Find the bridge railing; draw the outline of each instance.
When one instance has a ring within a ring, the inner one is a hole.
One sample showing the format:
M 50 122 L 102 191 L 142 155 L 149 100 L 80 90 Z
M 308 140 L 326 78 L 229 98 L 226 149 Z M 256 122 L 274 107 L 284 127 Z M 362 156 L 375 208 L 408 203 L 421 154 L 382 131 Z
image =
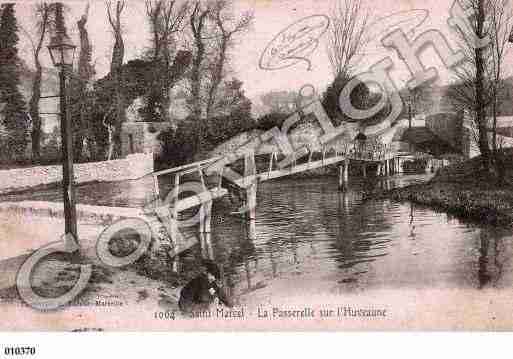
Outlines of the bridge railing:
M 338 145 L 335 149 L 337 156 L 345 156 L 350 159 L 356 160 L 379 161 L 385 160 L 391 158 L 393 155 L 393 150 L 391 145 L 383 144 L 379 142 L 369 142 L 363 143 L 355 141 L 353 142 L 349 142 L 343 145 Z M 323 151 L 330 152 L 334 151 L 332 146 L 329 150 L 323 149 Z
M 178 200 L 178 196 L 180 188 L 180 181 L 183 176 L 191 174 L 195 174 L 198 175 L 202 186 L 205 191 L 208 191 L 206 178 L 204 170 L 215 162 L 221 159 L 223 157 L 213 157 L 208 159 L 172 168 L 159 171 L 152 173 L 155 193 L 157 198 L 160 198 L 161 193 L 160 192 L 159 178 L 166 175 L 174 176 L 174 180 L 170 185 L 170 186 L 174 192 L 173 196 L 175 201 Z M 221 187 L 220 179 L 217 187 Z
M 325 160 L 335 157 L 343 157 L 354 160 L 376 161 L 380 161 L 391 158 L 393 155 L 392 147 L 383 143 L 378 139 L 367 141 L 357 141 L 326 145 L 319 151 L 308 150 L 306 158 L 308 163 L 321 160 L 313 158 L 315 153 L 322 153 L 322 160 L 323 166 Z M 222 182 L 222 173 L 218 174 L 218 182 L 214 188 L 208 188 L 205 172 L 205 169 L 218 161 L 223 159 L 223 157 L 218 156 L 204 160 L 195 162 L 181 166 L 159 171 L 153 173 L 154 187 L 157 198 L 160 198 L 160 194 L 159 178 L 166 175 L 174 176 L 174 180 L 170 185 L 174 201 L 178 201 L 178 196 L 180 192 L 181 178 L 186 175 L 193 174 L 198 175 L 204 191 L 220 190 Z M 269 162 L 267 168 L 263 172 L 271 172 L 276 166 L 278 162 L 278 153 L 270 153 Z M 294 159 L 288 167 L 292 168 L 305 161 L 298 158 Z

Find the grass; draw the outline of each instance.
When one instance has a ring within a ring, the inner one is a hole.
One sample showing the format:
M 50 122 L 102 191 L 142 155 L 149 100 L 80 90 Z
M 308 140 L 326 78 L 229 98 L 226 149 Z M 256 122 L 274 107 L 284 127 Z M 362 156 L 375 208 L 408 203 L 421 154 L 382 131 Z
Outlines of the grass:
M 387 196 L 398 201 L 409 201 L 443 210 L 462 218 L 466 218 L 489 224 L 509 227 L 513 227 L 513 152 L 509 151 L 504 154 L 506 175 L 504 184 L 499 185 L 493 175 L 487 174 L 482 170 L 480 159 L 476 158 L 449 166 L 440 170 L 432 180 L 426 183 L 408 186 L 390 191 Z

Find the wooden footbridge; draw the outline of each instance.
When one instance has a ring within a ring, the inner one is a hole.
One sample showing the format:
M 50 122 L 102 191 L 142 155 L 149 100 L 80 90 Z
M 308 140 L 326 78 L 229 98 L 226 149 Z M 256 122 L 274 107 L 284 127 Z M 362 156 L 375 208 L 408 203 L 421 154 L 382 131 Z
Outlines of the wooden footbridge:
M 222 197 L 233 191 L 242 195 L 244 205 L 240 209 L 240 214 L 245 214 L 250 221 L 256 220 L 257 190 L 259 183 L 333 165 L 338 167 L 339 191 L 346 191 L 349 180 L 349 168 L 350 162 L 361 167 L 362 176 L 367 176 L 367 167 L 372 164 L 377 167 L 376 175 L 383 176 L 400 172 L 400 159 L 391 150 L 390 146 L 363 145 L 354 141 L 341 146 L 326 146 L 319 151 L 306 151 L 303 156 L 291 160 L 285 168 L 279 161 L 286 157 L 281 153 L 275 152 L 256 154 L 254 150 L 245 150 L 242 156 L 215 157 L 181 166 L 160 171 L 153 173 L 154 190 L 161 204 L 157 212 L 161 220 L 165 218 L 167 228 L 175 245 L 180 241 L 179 227 L 188 227 L 198 223 L 200 233 L 211 233 L 212 204 L 215 199 Z M 185 224 L 179 220 L 181 213 L 195 207 L 199 207 L 196 217 L 196 221 Z

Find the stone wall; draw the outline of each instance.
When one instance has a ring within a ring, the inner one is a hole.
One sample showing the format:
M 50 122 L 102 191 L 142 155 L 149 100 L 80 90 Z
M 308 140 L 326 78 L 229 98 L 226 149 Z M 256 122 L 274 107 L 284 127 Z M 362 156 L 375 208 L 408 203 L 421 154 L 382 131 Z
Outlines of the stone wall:
M 107 161 L 76 164 L 74 166 L 75 183 L 81 183 L 97 181 L 104 182 L 136 179 L 153 172 L 153 153 L 146 154 L 136 154 L 130 155 L 123 159 Z M 27 189 L 32 187 L 57 183 L 62 181 L 62 165 L 53 165 L 51 166 L 39 166 L 24 168 L 20 168 L 0 171 L 0 193 L 5 193 L 13 191 Z

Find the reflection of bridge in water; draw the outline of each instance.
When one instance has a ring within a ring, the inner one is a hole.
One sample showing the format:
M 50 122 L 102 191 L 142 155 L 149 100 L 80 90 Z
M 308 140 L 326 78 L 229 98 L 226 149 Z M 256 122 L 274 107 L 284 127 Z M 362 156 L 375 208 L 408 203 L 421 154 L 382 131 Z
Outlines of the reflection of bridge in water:
M 184 240 L 178 228 L 184 226 L 180 219 L 184 217 L 184 213 L 194 208 L 199 208 L 196 217 L 199 224 L 199 233 L 211 233 L 212 205 L 214 200 L 230 194 L 236 194 L 241 198 L 243 205 L 236 214 L 245 215 L 249 221 L 249 237 L 255 232 L 258 183 L 328 167 L 337 167 L 339 192 L 346 191 L 350 178 L 350 168 L 364 178 L 372 175 L 380 177 L 385 177 L 402 173 L 404 162 L 425 159 L 431 167 L 434 160 L 433 156 L 423 153 L 405 151 L 391 143 L 383 144 L 378 135 L 369 138 L 360 132 L 354 141 L 331 143 L 317 150 L 309 149 L 296 157 L 286 156 L 280 152 L 272 151 L 265 153 L 256 152 L 254 148 L 246 148 L 235 156 L 216 157 L 153 173 L 154 190 L 161 202 L 158 206 L 159 218 L 164 222 L 173 243 L 175 256 L 191 246 L 181 244 Z M 192 226 L 189 221 L 187 227 Z

